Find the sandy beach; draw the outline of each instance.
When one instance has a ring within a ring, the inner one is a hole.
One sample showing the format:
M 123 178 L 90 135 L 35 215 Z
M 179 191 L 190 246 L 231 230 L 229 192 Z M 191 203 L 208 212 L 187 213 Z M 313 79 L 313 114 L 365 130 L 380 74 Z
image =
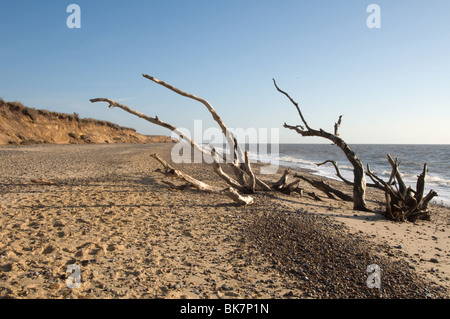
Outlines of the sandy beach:
M 307 196 L 259 192 L 254 195 L 255 204 L 240 207 L 227 198 L 193 189 L 175 190 L 163 183 L 164 176 L 153 171 L 161 166 L 150 154 L 157 153 L 170 162 L 170 144 L 140 144 L 90 145 L 40 145 L 0 147 L 0 298 L 90 298 L 94 299 L 145 298 L 231 298 L 448 298 L 450 285 L 449 208 L 432 205 L 432 220 L 412 223 L 397 223 L 386 220 L 380 212 L 384 207 L 383 194 L 373 189 L 368 189 L 367 200 L 373 213 L 353 211 L 351 203 L 330 199 L 304 182 L 300 186 L 316 193 L 323 201 L 319 202 Z M 178 168 L 205 182 L 226 186 L 207 164 L 173 164 Z M 367 288 L 367 266 L 377 264 L 381 270 L 381 288 Z M 81 277 L 80 288 L 68 288 L 68 265 L 78 265 Z M 351 194 L 349 187 L 337 181 L 328 180 L 330 184 Z M 261 175 L 264 180 L 277 180 L 283 171 L 281 167 L 275 176 Z M 46 185 L 31 181 L 36 179 L 52 182 Z

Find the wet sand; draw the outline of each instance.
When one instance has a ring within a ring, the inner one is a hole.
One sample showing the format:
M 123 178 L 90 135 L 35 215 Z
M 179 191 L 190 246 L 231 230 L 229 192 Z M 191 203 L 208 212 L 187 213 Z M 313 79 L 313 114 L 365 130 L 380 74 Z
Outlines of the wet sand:
M 51 145 L 0 147 L 0 298 L 171 298 L 277 298 L 448 298 L 450 270 L 449 261 L 449 208 L 433 206 L 433 220 L 399 224 L 387 220 L 378 212 L 370 213 L 353 211 L 351 203 L 332 200 L 304 183 L 300 186 L 317 193 L 323 201 L 319 202 L 305 196 L 258 192 L 252 205 L 239 207 L 228 198 L 191 189 L 175 190 L 163 183 L 164 177 L 154 171 L 160 164 L 149 155 L 156 152 L 169 161 L 171 144 L 118 144 L 114 145 Z M 203 164 L 173 164 L 179 169 L 211 184 L 226 186 L 216 176 L 210 166 Z M 366 282 L 369 275 L 366 267 L 375 263 L 381 268 L 381 288 L 368 288 Z M 81 288 L 67 288 L 68 265 L 78 265 L 81 276 Z M 369 206 L 377 212 L 383 209 L 383 194 L 370 188 L 367 195 Z M 275 176 L 261 175 L 264 180 L 276 181 L 283 171 L 281 167 Z M 345 184 L 329 180 L 330 184 L 351 193 Z M 34 179 L 53 181 L 57 185 L 44 185 L 30 181 Z

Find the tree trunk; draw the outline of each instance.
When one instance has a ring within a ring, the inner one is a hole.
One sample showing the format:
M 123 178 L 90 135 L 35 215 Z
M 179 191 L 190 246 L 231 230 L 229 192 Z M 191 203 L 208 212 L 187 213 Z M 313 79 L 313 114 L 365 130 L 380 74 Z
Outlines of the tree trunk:
M 353 206 L 354 210 L 369 211 L 371 210 L 367 208 L 367 206 L 365 200 L 366 183 L 364 169 L 361 162 L 359 162 L 361 166 L 354 166 L 354 175 L 353 198 Z
M 367 211 L 371 211 L 367 206 L 365 199 L 366 184 L 364 167 L 361 161 L 357 156 L 355 152 L 339 137 L 333 134 L 327 132 L 321 129 L 320 130 L 316 130 L 309 128 L 306 130 L 302 130 L 295 126 L 296 127 L 285 124 L 284 123 L 284 127 L 295 130 L 296 131 L 303 136 L 313 136 L 322 137 L 327 139 L 331 141 L 342 150 L 349 161 L 353 167 L 354 176 L 353 187 L 353 201 L 354 203 L 353 208 L 356 210 Z
M 305 127 L 298 125 L 294 126 L 284 123 L 284 127 L 295 131 L 302 136 L 310 136 L 321 137 L 330 140 L 344 152 L 347 158 L 352 165 L 354 169 L 353 201 L 355 210 L 367 211 L 371 211 L 367 206 L 365 199 L 366 182 L 365 178 L 364 167 L 362 163 L 355 153 L 338 135 L 338 129 L 342 122 L 342 115 L 340 116 L 338 121 L 335 125 L 335 130 L 334 134 L 327 132 L 322 129 L 318 130 L 311 128 L 306 121 L 297 103 L 285 92 L 278 88 L 275 80 L 273 80 L 275 86 L 278 91 L 288 97 L 289 100 L 294 104 Z

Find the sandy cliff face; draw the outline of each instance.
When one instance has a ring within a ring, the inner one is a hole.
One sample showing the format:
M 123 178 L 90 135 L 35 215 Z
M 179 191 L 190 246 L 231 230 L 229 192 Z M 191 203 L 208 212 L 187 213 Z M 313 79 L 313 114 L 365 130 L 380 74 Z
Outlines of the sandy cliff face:
M 20 102 L 6 102 L 0 99 L 0 145 L 13 144 L 40 144 L 44 143 L 59 144 L 107 143 L 169 143 L 173 140 L 167 136 L 151 136 L 139 134 L 132 128 L 121 127 L 115 124 L 109 122 L 92 119 L 80 119 L 77 114 L 68 114 L 52 112 L 25 107 Z

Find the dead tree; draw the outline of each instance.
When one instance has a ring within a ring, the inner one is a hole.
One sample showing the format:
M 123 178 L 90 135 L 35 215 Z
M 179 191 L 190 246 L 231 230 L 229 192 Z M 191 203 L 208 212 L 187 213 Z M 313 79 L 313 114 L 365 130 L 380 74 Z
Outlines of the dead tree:
M 340 127 L 342 120 L 342 115 L 340 116 L 338 121 L 335 125 L 335 129 L 334 134 L 327 132 L 322 129 L 317 130 L 310 127 L 304 117 L 297 102 L 292 99 L 289 95 L 278 87 L 276 82 L 273 78 L 273 83 L 278 91 L 286 96 L 290 101 L 295 106 L 297 110 L 303 125 L 295 125 L 295 126 L 284 123 L 284 127 L 295 131 L 302 136 L 312 136 L 325 138 L 331 141 L 342 150 L 353 167 L 354 176 L 353 187 L 353 206 L 354 210 L 371 211 L 367 206 L 365 199 L 366 183 L 364 167 L 361 161 L 356 154 L 344 140 L 338 136 L 338 128 Z
M 300 184 L 300 179 L 295 180 L 291 182 L 288 182 L 290 171 L 289 169 L 285 169 L 284 173 L 278 181 L 274 183 L 272 183 L 271 188 L 274 190 L 281 192 L 285 194 L 291 194 L 295 192 L 301 195 L 303 195 L 303 189 L 298 187 L 299 182 Z M 307 194 L 317 200 L 317 197 L 312 195 L 313 194 Z
M 166 128 L 173 132 L 186 141 L 194 149 L 200 151 L 202 155 L 212 157 L 212 161 L 215 173 L 231 187 L 223 189 L 208 185 L 172 167 L 163 159 L 157 155 L 152 155 L 163 166 L 165 170 L 160 172 L 167 176 L 176 177 L 188 183 L 180 186 L 167 182 L 170 187 L 178 189 L 184 189 L 191 186 L 203 191 L 211 192 L 229 197 L 234 201 L 240 204 L 247 205 L 253 203 L 253 198 L 239 194 L 239 192 L 244 193 L 251 194 L 258 190 L 267 191 L 277 190 L 284 193 L 301 192 L 298 186 L 299 180 L 289 183 L 275 183 L 271 185 L 268 184 L 255 175 L 250 164 L 249 156 L 248 152 L 244 152 L 241 148 L 235 136 L 228 129 L 210 102 L 204 99 L 183 91 L 167 83 L 143 73 L 143 77 L 152 81 L 157 84 L 161 85 L 178 94 L 202 103 L 207 109 L 215 121 L 219 126 L 225 138 L 232 156 L 231 160 L 224 154 L 220 154 L 214 149 L 206 149 L 184 134 L 174 126 L 168 123 L 161 121 L 158 116 L 152 117 L 132 109 L 125 105 L 107 98 L 97 98 L 89 100 L 93 103 L 98 102 L 104 102 L 108 103 L 110 108 L 118 107 L 153 124 Z M 227 174 L 221 167 L 225 164 L 229 166 L 236 177 L 234 178 Z
M 162 164 L 164 168 L 164 171 L 158 170 L 163 174 L 170 177 L 175 177 L 181 179 L 185 181 L 190 185 L 194 187 L 199 190 L 213 193 L 226 196 L 230 198 L 234 201 L 238 203 L 243 205 L 247 205 L 253 203 L 253 198 L 249 196 L 244 196 L 240 194 L 237 190 L 231 187 L 227 188 L 222 188 L 214 186 L 209 185 L 194 178 L 174 168 L 166 161 L 157 154 L 151 155 Z
M 340 178 L 345 184 L 352 186 L 354 186 L 354 183 L 343 177 L 340 171 L 339 167 L 335 161 L 327 160 L 321 163 L 316 163 L 317 166 L 321 166 L 327 163 L 331 163 L 334 167 L 336 171 L 336 176 Z M 377 182 L 373 182 L 375 183 L 366 183 L 366 186 L 369 187 L 376 188 L 384 191 L 385 188 L 379 183 Z M 369 175 L 367 172 L 366 175 Z
M 399 171 L 399 166 L 400 164 L 397 159 L 393 160 L 391 156 L 387 154 L 388 160 L 392 168 L 390 178 L 387 182 L 378 177 L 371 171 L 369 165 L 367 168 L 367 175 L 373 180 L 375 184 L 381 185 L 385 193 L 386 203 L 386 217 L 393 220 L 401 222 L 408 221 L 413 222 L 419 219 L 429 220 L 431 215 L 428 205 L 433 198 L 438 195 L 434 190 L 430 190 L 428 194 L 424 197 L 425 179 L 428 169 L 425 163 L 422 173 L 418 177 L 415 190 L 410 186 L 406 187 L 406 186 Z
M 297 177 L 307 182 L 316 188 L 320 190 L 326 194 L 330 199 L 336 199 L 336 196 L 337 197 L 342 200 L 346 201 L 353 202 L 353 200 L 352 196 L 346 194 L 341 191 L 334 188 L 329 185 L 323 181 L 318 181 L 312 180 L 304 176 L 298 174 L 294 174 L 294 177 Z

